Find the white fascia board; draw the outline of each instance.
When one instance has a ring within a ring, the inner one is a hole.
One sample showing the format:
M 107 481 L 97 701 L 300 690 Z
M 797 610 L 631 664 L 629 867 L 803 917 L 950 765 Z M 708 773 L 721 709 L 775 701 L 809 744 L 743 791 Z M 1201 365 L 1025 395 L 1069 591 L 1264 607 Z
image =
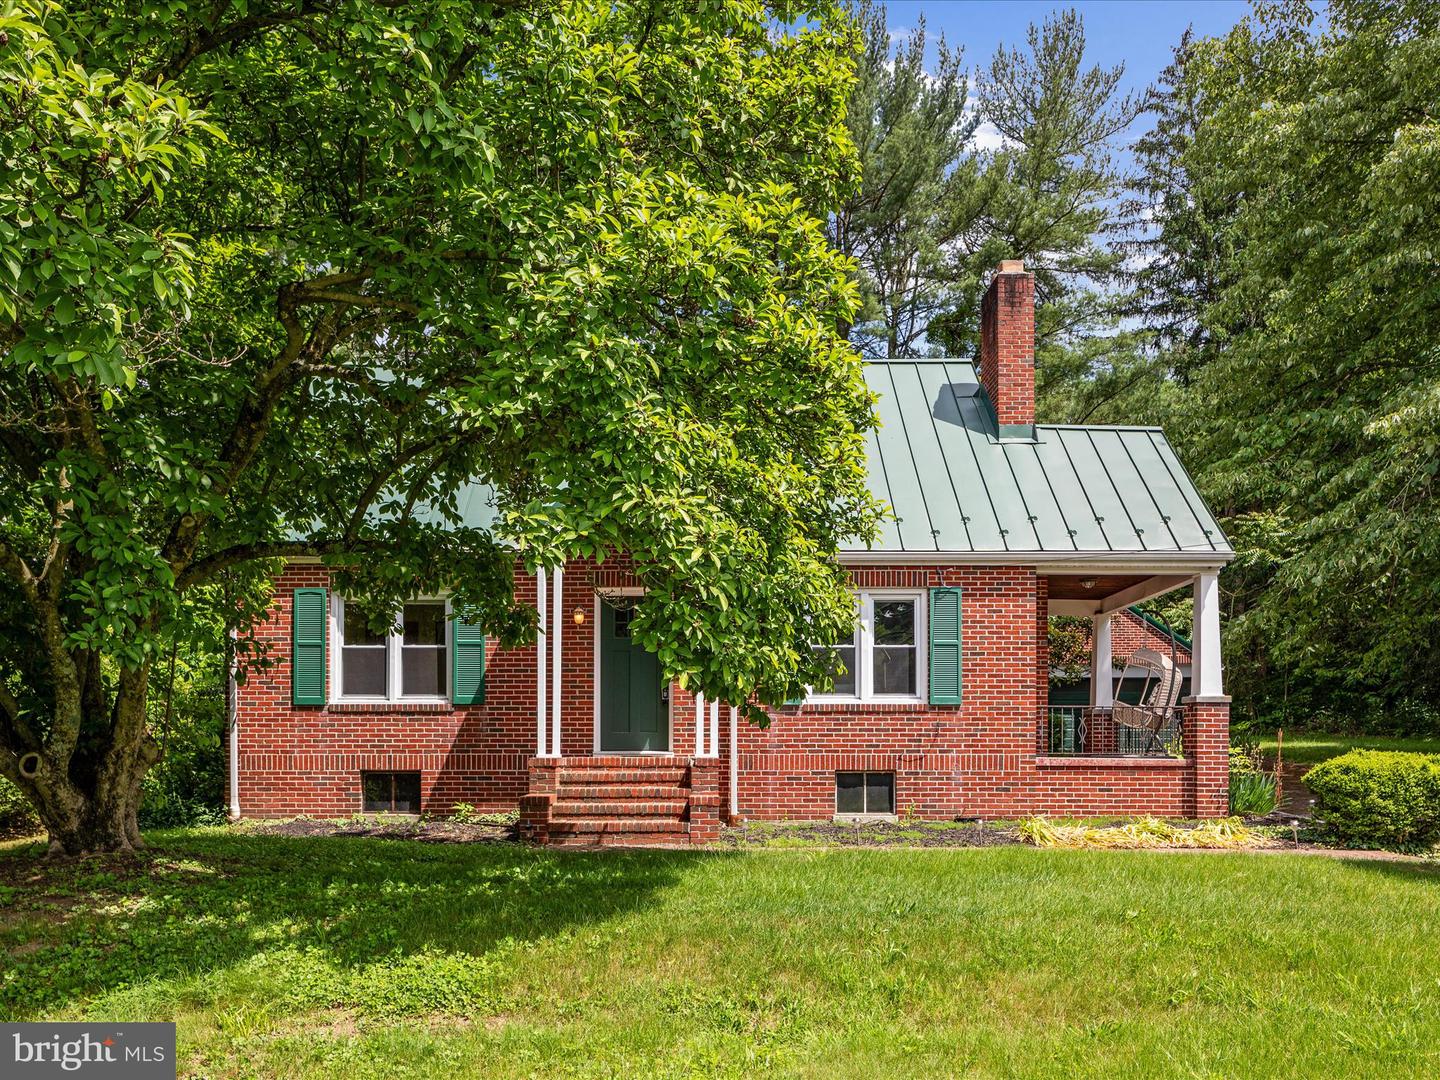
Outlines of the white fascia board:
M 1132 572 L 1150 574 L 1168 572 L 1193 574 L 1208 570 L 1217 571 L 1235 557 L 1233 552 L 1191 552 L 1085 551 L 1063 552 L 1006 551 L 895 551 L 853 550 L 840 552 L 839 560 L 842 565 L 891 565 L 1018 566 L 1042 568 L 1048 573 L 1096 574 Z

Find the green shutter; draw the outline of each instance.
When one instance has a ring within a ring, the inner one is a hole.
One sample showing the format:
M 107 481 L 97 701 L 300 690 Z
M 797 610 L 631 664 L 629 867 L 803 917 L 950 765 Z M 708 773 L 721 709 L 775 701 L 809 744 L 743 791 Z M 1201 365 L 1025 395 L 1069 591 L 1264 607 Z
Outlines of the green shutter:
M 327 588 L 299 588 L 294 590 L 292 622 L 292 703 L 296 705 L 326 705 L 326 648 L 328 621 L 328 607 Z
M 929 700 L 931 704 L 956 705 L 961 704 L 962 672 L 961 627 L 961 590 L 957 588 L 938 588 L 930 590 L 929 615 Z
M 483 704 L 485 699 L 485 662 L 486 640 L 480 627 L 455 619 L 453 623 L 451 653 L 452 687 L 451 699 L 453 704 L 462 705 Z

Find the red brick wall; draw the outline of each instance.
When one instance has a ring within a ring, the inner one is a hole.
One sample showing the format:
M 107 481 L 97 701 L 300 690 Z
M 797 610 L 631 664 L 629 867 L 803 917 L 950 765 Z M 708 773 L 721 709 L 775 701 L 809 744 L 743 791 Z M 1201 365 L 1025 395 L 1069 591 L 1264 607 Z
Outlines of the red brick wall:
M 1228 706 L 1194 706 L 1204 722 L 1185 738 L 1203 768 L 1168 761 L 1048 759 L 1039 753 L 1048 677 L 1046 582 L 1030 568 L 930 567 L 853 570 L 857 587 L 924 588 L 954 584 L 962 587 L 963 702 L 960 706 L 816 704 L 775 709 L 768 730 L 740 721 L 738 805 L 741 817 L 825 817 L 834 812 L 834 772 L 854 770 L 894 771 L 897 809 L 930 818 L 1015 816 L 1020 814 L 1223 813 Z M 361 809 L 360 771 L 420 770 L 424 810 L 443 814 L 459 801 L 487 810 L 514 810 L 527 785 L 526 761 L 535 753 L 535 648 L 489 649 L 486 703 L 479 706 L 357 706 L 295 707 L 290 704 L 289 649 L 293 588 L 327 583 L 323 567 L 292 565 L 282 574 L 265 634 L 278 665 L 251 675 L 238 694 L 240 809 L 245 816 L 348 815 Z M 597 591 L 634 585 L 627 561 L 613 560 L 598 568 L 588 562 L 570 564 L 564 583 L 562 752 L 570 756 L 594 752 L 594 649 Z M 671 687 L 671 752 L 688 757 L 695 749 L 694 697 Z M 721 708 L 718 774 L 721 807 L 730 804 L 730 710 Z M 535 603 L 534 578 L 517 572 L 517 598 Z M 582 626 L 572 621 L 576 607 L 586 614 Z
M 536 753 L 535 648 L 500 650 L 492 640 L 487 652 L 486 699 L 483 705 L 455 707 L 440 705 L 343 705 L 296 707 L 290 701 L 290 640 L 294 588 L 328 585 L 328 572 L 321 566 L 290 564 L 279 579 L 270 617 L 260 634 L 277 664 L 248 675 L 238 694 L 237 720 L 240 774 L 240 809 L 243 816 L 349 815 L 362 809 L 361 771 L 421 771 L 423 809 L 446 814 L 457 801 L 487 811 L 513 811 L 527 784 L 527 760 Z M 596 591 L 634 585 L 628 561 L 621 559 L 597 568 L 590 562 L 571 564 L 564 580 L 562 753 L 587 754 L 594 750 L 594 650 Z M 672 750 L 678 754 L 694 753 L 693 699 L 675 687 L 672 696 Z M 535 577 L 516 571 L 515 588 L 520 603 L 535 604 Z M 577 606 L 586 612 L 583 625 L 572 622 Z
M 1169 636 L 1133 612 L 1123 609 L 1111 619 L 1112 661 L 1123 661 L 1140 648 L 1154 649 L 1166 656 L 1171 656 L 1172 641 Z M 1174 646 L 1176 663 L 1182 667 L 1191 664 L 1191 651 L 1176 642 Z M 1087 627 L 1086 634 L 1087 647 L 1092 629 Z
M 926 588 L 958 584 L 962 590 L 963 689 L 961 706 L 809 704 L 776 710 L 765 732 L 743 722 L 740 731 L 739 814 L 755 818 L 824 817 L 834 812 L 835 771 L 893 771 L 896 775 L 896 808 L 928 818 L 1013 816 L 1033 813 L 1095 815 L 1147 812 L 1174 815 L 1194 813 L 1197 788 L 1189 765 L 1161 759 L 1049 759 L 1042 755 L 1040 718 L 1048 693 L 1047 601 L 1045 578 L 1026 568 L 958 568 L 937 566 L 900 569 L 857 569 L 851 574 L 858 587 Z M 1202 785 L 1207 813 L 1224 813 L 1222 792 L 1229 780 L 1211 772 Z M 1229 747 L 1223 723 L 1208 732 L 1210 742 Z

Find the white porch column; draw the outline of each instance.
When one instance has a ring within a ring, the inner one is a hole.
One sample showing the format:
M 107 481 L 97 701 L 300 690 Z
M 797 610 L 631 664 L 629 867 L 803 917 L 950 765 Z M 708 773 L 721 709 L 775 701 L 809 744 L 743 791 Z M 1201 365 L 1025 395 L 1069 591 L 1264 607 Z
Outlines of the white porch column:
M 694 753 L 696 757 L 704 757 L 705 737 L 705 697 L 697 691 L 695 695 L 695 746 Z
M 1194 602 L 1192 632 L 1192 666 L 1191 695 L 1203 699 L 1224 696 L 1220 637 L 1218 576 L 1216 572 L 1205 572 L 1194 578 Z
M 730 782 L 729 801 L 730 813 L 732 821 L 738 813 L 738 712 L 737 706 L 731 706 L 729 721 L 730 726 L 729 737 L 729 778 Z
M 536 757 L 547 757 L 547 670 L 546 661 L 547 639 L 547 614 L 549 603 L 547 592 L 547 576 L 544 568 L 538 568 L 536 572 L 538 627 L 536 646 L 536 685 L 537 689 L 536 710 Z
M 718 701 L 711 701 L 710 705 L 709 720 L 709 733 L 706 743 L 704 757 L 718 757 L 719 751 L 719 713 L 720 705 Z
M 1108 709 L 1113 705 L 1114 688 L 1112 634 L 1112 615 L 1108 613 L 1092 615 L 1092 657 L 1090 687 L 1090 703 L 1092 707 Z
M 555 569 L 553 581 L 553 603 L 551 625 L 553 629 L 551 685 L 552 701 L 550 755 L 557 757 L 561 755 L 562 690 L 563 686 L 562 665 L 564 621 L 563 598 L 564 569 L 562 564 Z

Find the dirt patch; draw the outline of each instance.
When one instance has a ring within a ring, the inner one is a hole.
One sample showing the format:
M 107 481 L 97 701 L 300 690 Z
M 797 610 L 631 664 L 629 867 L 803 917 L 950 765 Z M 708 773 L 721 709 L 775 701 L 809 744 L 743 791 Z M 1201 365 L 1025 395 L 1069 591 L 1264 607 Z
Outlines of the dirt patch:
M 721 843 L 733 847 L 749 847 L 799 845 L 825 845 L 859 847 L 962 848 L 991 847 L 1022 843 L 1015 829 L 975 822 L 855 822 L 818 821 L 790 823 L 755 822 L 722 831 Z
M 461 823 L 451 820 L 421 821 L 330 821 L 307 818 L 298 818 L 293 820 L 257 825 L 252 830 L 255 834 L 297 837 L 361 837 L 385 839 L 405 839 L 431 843 L 510 843 L 518 840 L 514 823 Z

